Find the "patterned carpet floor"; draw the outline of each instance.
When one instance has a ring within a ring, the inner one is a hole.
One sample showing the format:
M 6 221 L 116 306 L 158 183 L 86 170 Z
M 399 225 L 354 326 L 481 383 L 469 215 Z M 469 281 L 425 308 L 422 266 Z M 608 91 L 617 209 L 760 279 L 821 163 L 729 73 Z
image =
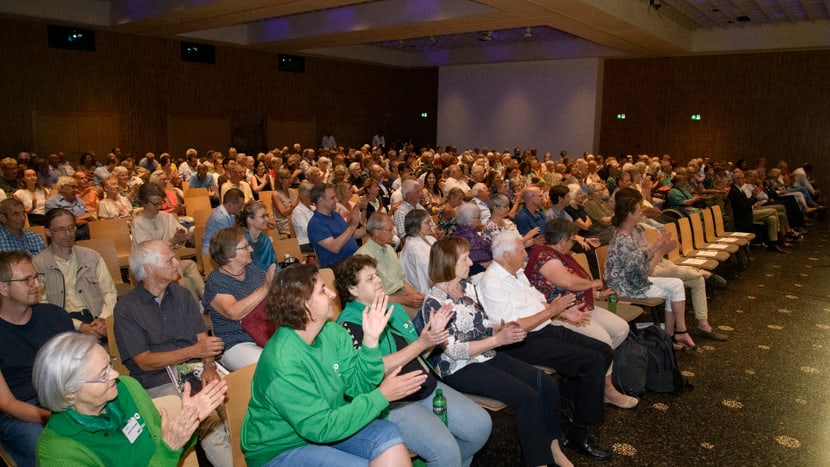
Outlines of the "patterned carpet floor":
M 611 461 L 596 461 L 567 450 L 569 457 L 577 466 L 830 466 L 830 278 L 830 228 L 825 220 L 809 228 L 804 241 L 794 246 L 790 255 L 752 249 L 750 266 L 722 290 L 716 291 L 709 303 L 709 322 L 730 337 L 726 343 L 694 338 L 706 351 L 698 355 L 683 351 L 677 354 L 680 369 L 695 387 L 679 395 L 647 394 L 636 409 L 626 411 L 607 406 L 605 424 L 591 430 L 599 445 L 614 450 Z M 507 409 L 492 414 L 493 431 L 487 445 L 477 456 L 472 466 L 522 466 L 512 412 Z M 695 325 L 692 311 L 686 314 L 690 330 Z

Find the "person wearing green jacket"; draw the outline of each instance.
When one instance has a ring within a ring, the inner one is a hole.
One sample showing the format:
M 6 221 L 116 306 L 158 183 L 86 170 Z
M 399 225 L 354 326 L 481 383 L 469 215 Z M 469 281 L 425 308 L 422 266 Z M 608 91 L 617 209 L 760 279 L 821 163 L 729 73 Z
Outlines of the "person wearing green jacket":
M 419 389 L 427 377 L 422 371 L 400 374 L 400 368 L 384 377 L 384 367 L 378 347 L 379 336 L 385 327 L 391 311 L 384 294 L 379 294 L 370 306 L 363 310 L 363 344 L 360 350 L 353 348 L 350 335 L 341 327 L 330 321 L 333 317 L 332 299 L 336 296 L 323 282 L 315 265 L 298 265 L 281 271 L 272 282 L 265 310 L 278 329 L 264 348 L 252 380 L 250 403 L 241 429 L 241 446 L 249 466 L 312 465 L 363 466 L 410 465 L 408 451 L 395 424 L 377 419 L 392 401 L 402 399 Z
M 389 411 L 388 420 L 397 425 L 409 450 L 425 460 L 430 467 L 466 467 L 470 465 L 474 455 L 488 439 L 491 429 L 491 419 L 483 408 L 439 380 L 423 357 L 435 347 L 445 344 L 449 335 L 446 326 L 453 316 L 452 306 L 447 304 L 436 310 L 431 310 L 429 323 L 419 335 L 402 305 L 395 303 L 387 325 L 380 336 L 379 345 L 386 371 L 391 371 L 402 365 L 404 372 L 424 369 L 428 375 L 427 380 L 419 390 L 403 400 L 396 402 Z M 377 273 L 375 259 L 365 255 L 356 255 L 341 262 L 336 271 L 336 286 L 342 303 L 347 303 L 336 321 L 350 332 L 354 346 L 360 349 L 362 337 L 362 312 L 378 292 L 383 293 L 383 283 Z M 439 388 L 448 400 L 448 422 L 446 426 L 432 411 L 432 399 Z
M 201 419 L 207 416 L 223 401 L 227 386 L 225 382 L 220 380 L 209 383 L 196 396 L 190 396 L 189 382 L 185 384 L 181 411 L 173 418 L 163 409 L 159 412 L 146 392 L 136 380 L 127 376 L 122 377 L 113 369 L 111 357 L 92 335 L 68 332 L 54 336 L 38 353 L 33 370 L 33 381 L 42 405 L 53 412 L 38 442 L 36 450 L 38 464 L 46 466 L 176 466 L 184 449 L 195 442 L 194 433 Z

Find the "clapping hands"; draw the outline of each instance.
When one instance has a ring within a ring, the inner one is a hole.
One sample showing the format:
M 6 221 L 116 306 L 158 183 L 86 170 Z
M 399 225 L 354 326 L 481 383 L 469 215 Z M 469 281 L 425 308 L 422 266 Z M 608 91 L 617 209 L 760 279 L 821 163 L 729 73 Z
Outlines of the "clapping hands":
M 383 331 L 388 321 L 394 306 L 388 304 L 388 297 L 383 291 L 379 290 L 375 294 L 373 302 L 362 311 L 363 345 L 372 348 L 377 347 L 380 335 Z

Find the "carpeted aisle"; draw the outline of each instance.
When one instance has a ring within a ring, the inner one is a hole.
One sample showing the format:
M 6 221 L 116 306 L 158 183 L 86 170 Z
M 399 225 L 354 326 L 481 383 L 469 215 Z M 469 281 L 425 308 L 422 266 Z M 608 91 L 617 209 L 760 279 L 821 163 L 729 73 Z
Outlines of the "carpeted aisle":
M 608 407 L 605 424 L 594 432 L 599 444 L 616 451 L 611 461 L 596 461 L 567 450 L 569 457 L 576 465 L 638 466 L 830 466 L 830 284 L 830 231 L 825 220 L 808 230 L 804 241 L 793 248 L 791 255 L 753 249 L 751 266 L 710 300 L 710 323 L 729 336 L 729 342 L 717 342 L 695 337 L 696 342 L 704 347 L 705 354 L 677 353 L 679 366 L 694 385 L 694 389 L 679 395 L 649 394 L 631 412 Z M 492 415 L 494 427 L 489 442 L 476 458 L 474 466 L 520 466 L 513 416 L 509 409 Z M 687 314 L 690 329 L 694 326 L 693 313 Z

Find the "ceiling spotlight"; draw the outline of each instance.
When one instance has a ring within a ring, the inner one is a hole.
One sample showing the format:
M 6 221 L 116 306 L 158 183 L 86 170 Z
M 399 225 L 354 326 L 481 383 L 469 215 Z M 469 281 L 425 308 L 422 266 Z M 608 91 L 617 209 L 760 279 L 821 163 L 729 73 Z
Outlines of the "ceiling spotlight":
M 659 10 L 663 5 L 661 0 L 649 0 L 649 5 L 656 10 Z
M 533 34 L 531 27 L 526 27 L 526 30 L 523 37 L 529 39 L 534 37 Z
M 491 41 L 493 37 L 493 31 L 488 31 L 484 33 L 483 32 L 479 39 L 481 41 Z

